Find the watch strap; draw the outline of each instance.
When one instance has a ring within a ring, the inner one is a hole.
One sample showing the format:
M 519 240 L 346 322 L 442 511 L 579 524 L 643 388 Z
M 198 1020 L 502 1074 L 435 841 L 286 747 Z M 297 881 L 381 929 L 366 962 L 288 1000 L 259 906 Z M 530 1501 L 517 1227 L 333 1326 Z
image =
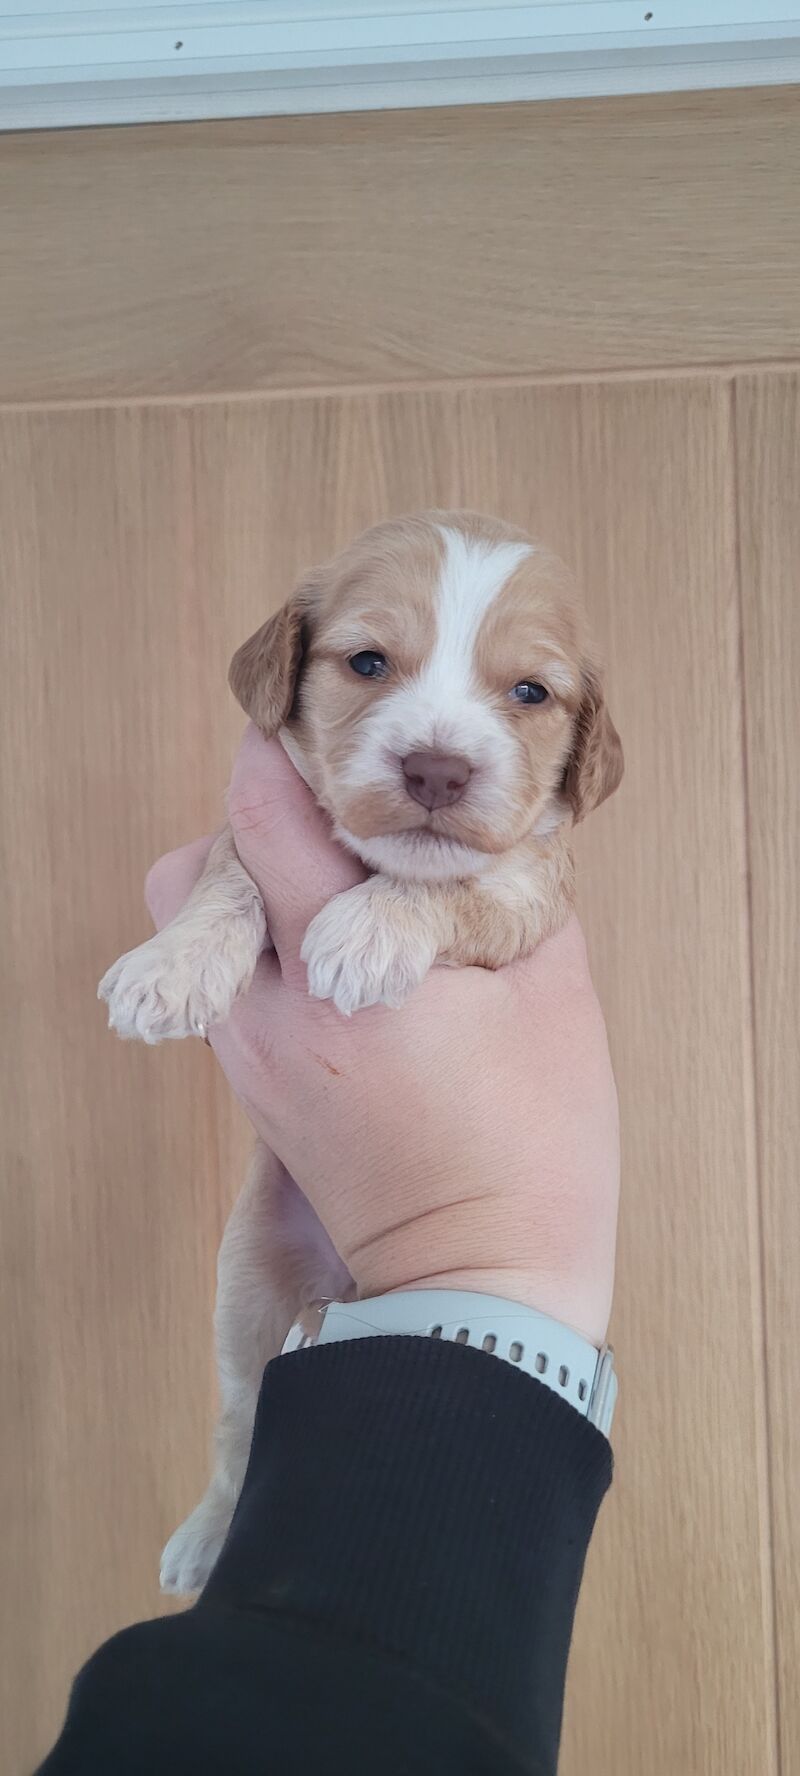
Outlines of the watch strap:
M 282 1348 L 285 1352 L 343 1340 L 393 1334 L 422 1336 L 468 1345 L 509 1362 L 556 1393 L 607 1436 L 610 1431 L 618 1389 L 611 1348 L 605 1345 L 600 1351 L 572 1328 L 523 1304 L 476 1292 L 420 1289 L 394 1292 L 362 1300 L 316 1303 L 291 1330 Z

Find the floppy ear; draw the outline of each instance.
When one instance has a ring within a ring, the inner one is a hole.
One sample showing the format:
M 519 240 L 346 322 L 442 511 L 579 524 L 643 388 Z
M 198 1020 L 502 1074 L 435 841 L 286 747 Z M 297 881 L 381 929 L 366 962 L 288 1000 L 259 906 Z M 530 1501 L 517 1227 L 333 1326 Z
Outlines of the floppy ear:
M 615 791 L 623 775 L 624 763 L 621 742 L 608 713 L 599 677 L 593 670 L 584 672 L 582 697 L 576 717 L 572 751 L 567 761 L 562 782 L 562 793 L 571 806 L 575 824 Z
M 300 587 L 283 607 L 263 624 L 235 653 L 229 671 L 229 685 L 245 712 L 268 739 L 274 736 L 289 716 L 295 699 L 298 677 L 304 651 L 306 625 L 308 621 L 310 600 L 307 587 Z

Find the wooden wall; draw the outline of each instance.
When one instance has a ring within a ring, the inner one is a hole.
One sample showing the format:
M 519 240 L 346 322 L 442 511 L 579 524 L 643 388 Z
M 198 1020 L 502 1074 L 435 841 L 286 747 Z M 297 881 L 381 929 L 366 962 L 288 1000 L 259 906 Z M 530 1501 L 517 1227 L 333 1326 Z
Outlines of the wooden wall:
M 480 505 L 537 529 L 578 566 L 608 666 L 611 704 L 627 750 L 625 786 L 580 836 L 581 894 L 596 974 L 609 1021 L 623 1109 L 624 1193 L 614 1334 L 622 1377 L 615 1485 L 592 1544 L 571 1666 L 561 1769 L 571 1776 L 787 1776 L 800 1765 L 796 1394 L 800 1383 L 797 1035 L 799 556 L 798 93 L 785 90 L 451 112 L 111 131 L 0 139 L 5 322 L 0 339 L 0 559 L 5 635 L 0 799 L 6 907 L 2 930 L 2 1488 L 0 1715 L 4 1770 L 26 1772 L 54 1736 L 74 1669 L 105 1634 L 164 1605 L 156 1588 L 159 1547 L 202 1487 L 213 1400 L 210 1329 L 215 1249 L 248 1141 L 202 1044 L 147 1051 L 110 1039 L 93 989 L 107 962 L 147 932 L 140 881 L 155 854 L 216 823 L 240 720 L 223 683 L 232 648 L 284 594 L 295 572 L 379 515 L 432 503 Z

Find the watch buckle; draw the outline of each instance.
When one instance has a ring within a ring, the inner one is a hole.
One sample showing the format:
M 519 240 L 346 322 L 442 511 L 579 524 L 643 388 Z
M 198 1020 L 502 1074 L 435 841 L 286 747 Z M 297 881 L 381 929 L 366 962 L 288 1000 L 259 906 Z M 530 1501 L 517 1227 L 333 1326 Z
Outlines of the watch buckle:
M 587 1413 L 587 1420 L 608 1437 L 611 1429 L 618 1392 L 618 1380 L 614 1367 L 614 1355 L 612 1346 L 605 1344 L 600 1352 Z

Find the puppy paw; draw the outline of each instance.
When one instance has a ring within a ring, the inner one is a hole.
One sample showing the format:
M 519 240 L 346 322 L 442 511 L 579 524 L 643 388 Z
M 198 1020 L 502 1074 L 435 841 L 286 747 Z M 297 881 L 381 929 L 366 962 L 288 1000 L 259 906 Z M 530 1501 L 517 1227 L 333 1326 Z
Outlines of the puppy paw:
M 98 988 L 98 997 L 108 1004 L 109 1026 L 124 1038 L 137 1038 L 152 1045 L 166 1039 L 206 1034 L 209 1027 L 226 1019 L 236 999 L 249 986 L 264 937 L 263 908 L 260 923 L 256 915 L 227 922 L 225 931 L 217 937 L 205 933 L 199 936 L 168 927 L 154 938 L 120 958 L 105 974 Z
M 437 943 L 420 918 L 414 916 L 400 894 L 390 899 L 368 882 L 335 897 L 309 924 L 300 954 L 307 967 L 309 992 L 314 998 L 331 999 L 344 1016 L 376 1003 L 398 1008 L 425 976 L 435 959 Z
M 212 1483 L 202 1501 L 174 1533 L 163 1550 L 160 1572 L 160 1588 L 166 1593 L 180 1595 L 196 1593 L 203 1588 L 216 1562 L 227 1535 L 233 1512 L 233 1503 Z

